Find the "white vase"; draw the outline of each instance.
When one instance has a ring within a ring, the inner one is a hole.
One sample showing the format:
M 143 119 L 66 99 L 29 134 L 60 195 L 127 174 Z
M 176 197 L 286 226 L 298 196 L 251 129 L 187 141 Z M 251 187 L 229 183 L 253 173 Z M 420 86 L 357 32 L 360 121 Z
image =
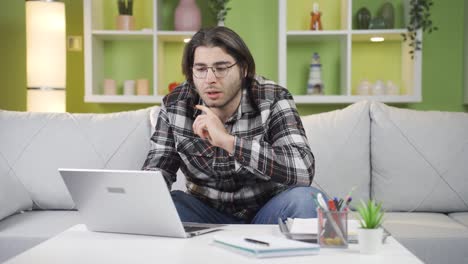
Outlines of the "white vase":
M 360 253 L 365 254 L 373 254 L 377 253 L 380 249 L 382 245 L 383 233 L 383 229 L 381 228 L 373 229 L 369 229 L 359 228 L 358 231 L 358 240 Z

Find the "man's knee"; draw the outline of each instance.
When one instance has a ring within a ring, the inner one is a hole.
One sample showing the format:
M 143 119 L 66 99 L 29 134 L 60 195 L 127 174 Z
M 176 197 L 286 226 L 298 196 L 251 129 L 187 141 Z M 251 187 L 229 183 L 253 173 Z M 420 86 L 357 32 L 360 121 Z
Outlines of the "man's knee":
M 282 198 L 288 205 L 289 203 L 290 210 L 295 211 L 296 217 L 303 217 L 305 218 L 316 217 L 316 208 L 317 206 L 314 198 L 320 191 L 313 187 L 306 186 L 308 187 L 295 187 L 287 190 L 285 194 Z

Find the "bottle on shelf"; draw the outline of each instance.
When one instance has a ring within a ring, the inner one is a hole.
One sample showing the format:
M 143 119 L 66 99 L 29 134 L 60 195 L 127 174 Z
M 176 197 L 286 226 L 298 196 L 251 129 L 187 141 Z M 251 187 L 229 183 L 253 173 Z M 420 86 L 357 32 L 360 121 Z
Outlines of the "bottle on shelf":
M 307 94 L 312 95 L 322 95 L 324 92 L 324 86 L 322 81 L 321 72 L 321 68 L 320 57 L 318 53 L 314 52 L 311 63 L 310 62 L 309 75 L 307 90 Z

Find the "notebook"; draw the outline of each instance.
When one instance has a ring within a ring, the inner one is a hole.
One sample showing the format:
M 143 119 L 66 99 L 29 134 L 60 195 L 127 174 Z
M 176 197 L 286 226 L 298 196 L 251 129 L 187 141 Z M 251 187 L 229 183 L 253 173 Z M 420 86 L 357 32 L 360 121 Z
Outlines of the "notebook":
M 220 225 L 189 223 L 182 223 L 173 202 L 167 185 L 160 171 L 105 170 L 61 169 L 59 171 L 70 194 L 87 228 L 92 231 L 162 236 L 185 238 L 219 230 Z
M 220 247 L 246 256 L 260 258 L 279 257 L 294 256 L 311 255 L 319 253 L 320 247 L 318 244 L 302 242 L 288 239 L 272 235 L 254 235 L 250 236 L 228 235 L 216 235 L 213 239 L 212 245 Z

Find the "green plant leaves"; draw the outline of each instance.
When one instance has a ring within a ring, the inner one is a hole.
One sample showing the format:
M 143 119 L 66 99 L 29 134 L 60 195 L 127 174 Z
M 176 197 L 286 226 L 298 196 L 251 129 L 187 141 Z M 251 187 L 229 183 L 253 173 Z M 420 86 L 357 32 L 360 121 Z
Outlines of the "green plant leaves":
M 365 202 L 361 200 L 361 205 L 357 207 L 357 211 L 358 211 L 360 217 L 359 221 L 362 228 L 367 229 L 374 229 L 380 227 L 383 221 L 384 212 L 382 210 L 382 203 L 375 204 L 377 203 L 373 200 L 369 200 L 366 204 Z

